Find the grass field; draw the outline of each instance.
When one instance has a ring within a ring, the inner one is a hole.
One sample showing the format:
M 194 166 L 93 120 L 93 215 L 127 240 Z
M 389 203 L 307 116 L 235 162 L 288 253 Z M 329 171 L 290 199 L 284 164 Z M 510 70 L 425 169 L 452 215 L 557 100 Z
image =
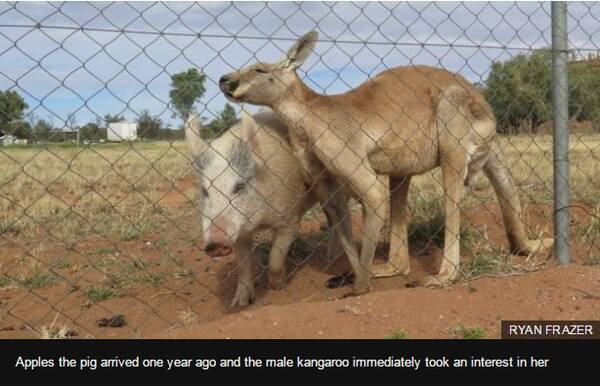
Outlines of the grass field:
M 51 236 L 71 245 L 91 233 L 124 240 L 138 239 L 149 233 L 160 232 L 165 225 L 172 226 L 183 213 L 193 212 L 193 207 L 184 211 L 168 208 L 169 195 L 176 193 L 185 196 L 192 206 L 196 190 L 192 183 L 179 191 L 177 182 L 193 175 L 185 144 L 181 142 L 142 142 L 128 144 L 111 144 L 80 147 L 54 145 L 35 147 L 0 148 L 0 235 L 16 237 L 24 242 L 38 238 L 41 229 L 49 232 Z M 514 136 L 501 138 L 507 164 L 519 187 L 524 203 L 552 201 L 553 184 L 552 171 L 552 141 L 550 135 L 534 136 Z M 600 202 L 600 174 L 596 173 L 600 167 L 600 135 L 572 136 L 571 143 L 571 172 L 573 200 L 593 207 Z M 415 178 L 412 190 L 413 207 L 421 205 L 426 206 L 430 198 L 441 195 L 440 172 L 436 172 Z M 465 206 L 476 205 L 494 199 L 493 192 L 482 175 L 471 190 L 476 194 L 466 196 Z
M 0 289 L 17 294 L 5 313 L 23 322 L 40 336 L 65 333 L 65 326 L 53 325 L 57 315 L 65 312 L 55 305 L 77 296 L 72 302 L 80 307 L 100 306 L 97 315 L 107 314 L 111 300 L 130 298 L 147 301 L 147 289 L 152 289 L 153 295 L 172 294 L 180 298 L 188 293 L 187 286 L 198 286 L 203 291 L 200 299 L 231 296 L 233 272 L 212 273 L 210 264 L 200 270 L 197 256 L 201 242 L 195 206 L 196 194 L 195 179 L 184 142 L 135 142 L 131 143 L 82 146 L 47 145 L 0 148 Z M 550 135 L 500 137 L 507 165 L 518 185 L 530 233 L 552 235 L 552 140 Z M 507 275 L 532 269 L 507 260 L 507 253 L 497 246 L 505 243 L 492 189 L 484 177 L 480 175 L 463 202 L 463 211 L 467 213 L 462 241 L 470 260 L 464 267 L 465 276 L 473 278 L 489 275 Z M 573 236 L 583 252 L 584 263 L 595 265 L 599 264 L 600 225 L 600 135 L 572 135 L 571 140 L 571 174 L 574 221 Z M 425 251 L 429 245 L 440 245 L 443 228 L 440 199 L 442 195 L 439 170 L 413 179 L 410 200 L 412 219 L 410 240 Z M 210 316 L 189 308 L 187 299 L 171 314 L 183 325 Z M 30 319 L 25 315 L 32 306 L 21 300 L 33 294 L 34 304 L 43 304 L 45 309 Z M 310 243 L 296 246 L 296 252 L 308 254 L 297 259 L 304 262 L 314 248 Z M 69 326 L 76 325 L 78 318 L 72 315 Z M 204 281 L 205 273 L 214 274 L 209 281 Z M 0 296 L 0 323 L 4 316 Z
M 52 237 L 62 240 L 67 244 L 73 244 L 91 234 L 126 240 L 138 239 L 150 232 L 160 232 L 163 223 L 169 218 L 176 222 L 177 214 L 166 210 L 162 203 L 175 188 L 177 180 L 192 173 L 184 143 L 156 143 L 111 144 L 83 147 L 70 147 L 58 146 L 10 148 L 1 149 L 0 163 L 3 167 L 0 173 L 0 232 L 28 240 L 37 238 L 42 228 Z M 193 199 L 193 191 L 183 192 Z

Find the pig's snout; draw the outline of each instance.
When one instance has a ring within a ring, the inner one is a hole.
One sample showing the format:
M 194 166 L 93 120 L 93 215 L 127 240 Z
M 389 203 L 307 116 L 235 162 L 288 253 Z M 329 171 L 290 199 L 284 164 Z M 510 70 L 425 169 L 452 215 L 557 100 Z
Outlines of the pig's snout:
M 216 257 L 225 256 L 229 255 L 232 251 L 232 244 L 228 242 L 210 242 L 205 246 L 205 250 L 206 254 L 212 257 Z
M 223 216 L 219 216 L 212 220 L 210 227 L 208 226 L 207 231 L 204 235 L 205 246 L 204 249 L 206 254 L 212 257 L 226 256 L 232 253 L 234 243 L 229 233 L 231 232 L 231 224 L 227 217 Z

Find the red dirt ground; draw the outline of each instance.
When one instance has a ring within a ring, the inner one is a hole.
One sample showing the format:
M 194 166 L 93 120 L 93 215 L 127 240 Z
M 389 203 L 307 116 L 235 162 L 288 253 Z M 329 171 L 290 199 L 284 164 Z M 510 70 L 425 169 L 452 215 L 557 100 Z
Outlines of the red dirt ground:
M 172 338 L 382 338 L 396 331 L 405 331 L 410 338 L 431 338 L 456 337 L 452 329 L 460 325 L 482 327 L 487 337 L 499 337 L 501 319 L 600 319 L 600 267 L 582 265 L 585 246 L 573 246 L 574 265 L 558 268 L 548 253 L 530 259 L 520 258 L 517 262 L 531 269 L 531 273 L 463 281 L 446 288 L 407 288 L 408 283 L 436 269 L 441 258 L 439 249 L 422 243 L 411 244 L 412 276 L 374 280 L 374 289 L 370 294 L 358 297 L 342 298 L 349 288 L 327 289 L 324 285 L 328 278 L 346 271 L 348 266 L 343 258 L 329 265 L 323 257 L 327 246 L 320 229 L 323 217 L 303 222 L 302 237 L 306 244 L 299 244 L 289 261 L 287 287 L 281 291 L 266 290 L 266 275 L 257 276 L 257 303 L 241 310 L 229 310 L 228 305 L 235 291 L 236 265 L 232 256 L 215 260 L 199 252 L 197 234 L 190 236 L 191 230 L 198 230 L 197 220 L 193 212 L 177 220 L 178 227 L 168 227 L 165 234 L 147 236 L 143 240 L 108 242 L 96 236 L 86 237 L 69 250 L 61 243 L 50 243 L 35 254 L 47 265 L 57 257 L 68 258 L 70 266 L 51 269 L 62 280 L 40 288 L 8 285 L 0 288 L 0 338 L 39 338 L 43 327 L 54 329 L 65 325 L 76 338 Z M 100 256 L 90 255 L 91 251 L 107 246 L 116 248 L 117 252 L 102 255 L 115 266 L 103 269 L 112 275 L 119 275 L 115 268 L 125 264 L 138 268 L 135 274 L 162 279 L 154 283 L 138 280 L 116 298 L 96 302 L 89 299 L 85 291 L 106 281 L 108 275 L 94 267 Z M 489 204 L 464 212 L 464 219 L 475 229 L 485 233 L 485 240 L 477 243 L 506 245 L 497 204 Z M 548 204 L 527 205 L 528 226 L 536 230 L 550 230 Z M 18 267 L 18 259 L 28 251 L 16 243 L 1 242 L 3 268 Z M 160 205 L 170 208 L 188 206 L 186 197 L 180 193 L 166 191 Z M 120 314 L 125 317 L 126 324 L 120 328 L 98 326 L 98 320 Z M 194 183 L 192 178 L 186 178 L 176 183 L 177 189 L 183 191 Z M 575 207 L 572 212 L 575 221 L 585 221 L 585 212 Z M 375 261 L 381 263 L 386 251 L 383 245 Z M 133 256 L 142 257 L 145 263 L 136 263 Z M 355 238 L 360 238 L 360 230 L 356 227 Z M 160 246 L 159 240 L 167 241 L 167 246 Z M 354 222 L 357 226 L 361 217 L 355 216 Z
M 600 270 L 578 265 L 568 267 L 554 267 L 535 273 L 507 278 L 486 278 L 469 282 L 470 286 L 456 285 L 446 289 L 434 289 L 418 288 L 374 292 L 364 296 L 327 301 L 305 302 L 283 305 L 254 306 L 240 313 L 228 315 L 206 323 L 159 332 L 154 337 L 183 338 L 196 337 L 211 338 L 382 338 L 396 331 L 405 331 L 409 338 L 442 338 L 455 337 L 454 328 L 461 324 L 468 327 L 478 326 L 483 328 L 486 337 L 495 338 L 500 337 L 500 320 L 600 320 Z

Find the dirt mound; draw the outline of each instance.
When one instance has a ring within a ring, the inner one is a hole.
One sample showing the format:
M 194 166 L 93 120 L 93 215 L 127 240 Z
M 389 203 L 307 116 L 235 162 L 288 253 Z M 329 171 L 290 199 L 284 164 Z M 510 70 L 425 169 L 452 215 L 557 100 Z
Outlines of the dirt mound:
M 591 266 L 574 265 L 567 267 L 553 267 L 526 275 L 496 278 L 486 278 L 442 289 L 410 288 L 370 293 L 359 297 L 281 305 L 253 306 L 208 322 L 191 324 L 185 327 L 157 332 L 153 337 L 170 338 L 381 338 L 403 332 L 410 338 L 443 338 L 462 337 L 465 330 L 457 332 L 458 327 L 479 328 L 485 337 L 497 339 L 500 335 L 500 320 L 545 320 L 600 320 L 600 268 Z

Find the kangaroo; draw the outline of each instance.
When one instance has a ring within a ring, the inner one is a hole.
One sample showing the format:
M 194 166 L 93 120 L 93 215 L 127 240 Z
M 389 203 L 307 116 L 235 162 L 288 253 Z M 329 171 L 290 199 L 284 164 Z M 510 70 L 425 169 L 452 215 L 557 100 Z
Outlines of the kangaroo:
M 496 142 L 496 121 L 491 108 L 479 91 L 460 75 L 445 70 L 422 65 L 392 68 L 381 73 L 354 89 L 340 95 L 320 95 L 305 85 L 296 72 L 314 50 L 319 33 L 311 31 L 299 39 L 278 63 L 258 63 L 222 76 L 219 81 L 220 89 L 229 100 L 272 107 L 290 127 L 290 141 L 293 151 L 307 170 L 320 162 L 363 206 L 363 234 L 361 256 L 355 256 L 355 246 L 346 249 L 356 278 L 353 287 L 354 295 L 369 292 L 371 278 L 408 274 L 410 270 L 407 237 L 407 198 L 411 177 L 441 166 L 445 199 L 444 209 L 446 218 L 443 258 L 438 274 L 429 276 L 423 280 L 424 285 L 444 285 L 457 278 L 460 258 L 459 243 L 460 220 L 459 205 L 466 185 L 481 168 L 490 180 L 498 196 L 511 251 L 518 254 L 531 254 L 552 244 L 552 239 L 528 240 L 521 217 L 521 209 L 515 186 L 501 160 L 500 149 Z M 390 255 L 388 262 L 380 267 L 372 268 L 375 247 L 388 212 L 388 202 L 391 209 Z

